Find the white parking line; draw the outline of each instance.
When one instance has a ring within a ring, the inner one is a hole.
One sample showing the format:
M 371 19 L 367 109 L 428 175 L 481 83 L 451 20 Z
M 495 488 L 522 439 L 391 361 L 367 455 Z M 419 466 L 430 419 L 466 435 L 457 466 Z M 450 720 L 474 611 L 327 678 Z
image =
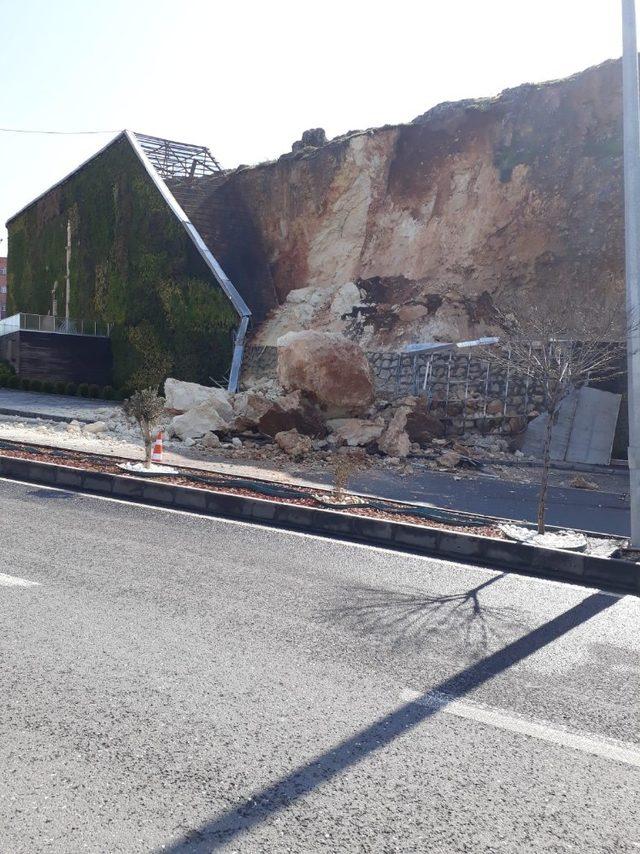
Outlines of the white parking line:
M 0 573 L 0 586 L 12 586 L 25 587 L 40 586 L 39 583 L 18 577 L 12 576 L 4 573 Z
M 402 701 L 416 703 L 438 711 L 544 741 L 552 744 L 586 753 L 640 768 L 640 749 L 635 745 L 586 733 L 575 732 L 555 726 L 543 721 L 530 719 L 492 707 L 463 700 L 454 699 L 438 692 L 431 692 L 424 694 L 411 690 L 402 691 Z

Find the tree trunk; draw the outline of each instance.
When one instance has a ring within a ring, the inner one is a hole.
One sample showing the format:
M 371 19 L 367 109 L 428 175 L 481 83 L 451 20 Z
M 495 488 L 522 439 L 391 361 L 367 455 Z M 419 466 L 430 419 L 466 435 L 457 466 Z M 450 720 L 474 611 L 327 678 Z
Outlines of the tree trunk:
M 545 530 L 546 497 L 547 493 L 551 458 L 550 460 L 552 432 L 557 407 L 553 406 L 547 413 L 548 417 L 543 444 L 543 463 L 540 486 L 537 514 L 537 530 L 539 534 L 543 534 Z
M 150 429 L 147 427 L 143 427 L 143 432 L 145 451 L 145 466 L 148 470 L 151 466 L 151 460 L 153 445 L 153 440 Z

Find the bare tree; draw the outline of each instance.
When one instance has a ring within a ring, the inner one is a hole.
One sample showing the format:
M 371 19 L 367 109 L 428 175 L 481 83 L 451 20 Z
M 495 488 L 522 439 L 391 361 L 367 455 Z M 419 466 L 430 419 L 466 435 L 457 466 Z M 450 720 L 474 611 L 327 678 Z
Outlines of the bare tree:
M 150 469 L 153 444 L 153 428 L 158 422 L 165 406 L 165 399 L 158 395 L 156 388 L 148 388 L 136 392 L 122 403 L 126 416 L 138 424 L 143 438 L 145 449 L 145 467 Z
M 334 482 L 333 497 L 336 502 L 341 503 L 346 500 L 345 492 L 346 492 L 350 479 L 360 470 L 367 467 L 367 458 L 362 449 L 356 448 L 351 449 L 343 448 L 333 453 L 331 457 L 331 467 L 333 472 Z
M 551 458 L 552 435 L 562 401 L 573 391 L 585 385 L 604 381 L 622 372 L 626 343 L 625 312 L 619 304 L 607 304 L 586 293 L 582 305 L 574 306 L 548 295 L 543 306 L 522 300 L 516 309 L 497 311 L 497 320 L 504 330 L 499 344 L 484 352 L 486 357 L 499 367 L 525 379 L 529 388 L 536 388 L 544 401 L 538 408 L 546 417 L 542 448 L 542 466 L 537 513 L 537 530 L 544 534 L 546 505 Z

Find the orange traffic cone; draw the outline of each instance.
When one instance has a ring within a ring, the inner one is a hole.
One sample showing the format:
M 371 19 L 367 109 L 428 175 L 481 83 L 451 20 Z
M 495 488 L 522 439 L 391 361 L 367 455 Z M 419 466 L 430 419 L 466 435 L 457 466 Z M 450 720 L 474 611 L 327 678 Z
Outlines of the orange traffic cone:
M 163 431 L 159 431 L 155 442 L 150 461 L 160 463 L 163 461 Z

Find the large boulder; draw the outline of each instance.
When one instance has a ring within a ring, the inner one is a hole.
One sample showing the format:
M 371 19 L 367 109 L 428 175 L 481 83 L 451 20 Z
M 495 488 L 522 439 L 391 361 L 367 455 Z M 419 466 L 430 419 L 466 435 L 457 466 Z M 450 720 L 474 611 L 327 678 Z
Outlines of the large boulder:
M 280 432 L 296 429 L 300 433 L 318 438 L 326 435 L 327 431 L 323 418 L 316 405 L 302 392 L 298 390 L 273 400 L 248 392 L 237 395 L 234 401 L 235 418 L 232 427 L 238 432 L 252 430 L 273 437 Z
M 261 395 L 248 391 L 239 393 L 235 395 L 232 402 L 234 415 L 233 424 L 234 428 L 237 432 L 241 432 L 249 430 L 259 430 L 258 425 L 260 420 L 270 409 L 273 405 L 273 401 Z
M 281 397 L 274 401 L 269 409 L 262 416 L 258 422 L 259 431 L 267 435 L 274 436 L 279 432 L 294 429 L 302 434 L 318 438 L 325 437 L 327 430 L 323 418 L 317 408 L 301 391 L 297 390 Z
M 223 416 L 228 413 L 233 417 L 230 407 L 222 405 L 216 398 L 210 398 L 197 406 L 180 415 L 175 416 L 171 421 L 169 432 L 182 440 L 199 438 L 210 432 L 229 431 L 229 421 Z
M 314 128 L 303 131 L 301 140 L 295 141 L 292 145 L 292 152 L 295 153 L 302 151 L 306 148 L 316 148 L 325 145 L 327 141 L 325 130 L 322 128 Z
M 379 450 L 392 457 L 403 458 L 407 456 L 411 449 L 411 441 L 406 431 L 407 416 L 411 410 L 409 406 L 400 406 L 395 412 L 386 429 L 378 441 Z
M 180 380 L 173 378 L 166 378 L 164 387 L 166 402 L 166 408 L 181 412 L 186 412 L 212 399 L 216 401 L 218 412 L 228 421 L 234 416 L 230 400 L 230 393 L 224 389 L 204 386 L 199 384 Z
M 329 414 L 336 416 L 361 414 L 374 400 L 373 378 L 366 355 L 359 345 L 338 334 L 312 331 L 289 332 L 278 340 L 278 380 L 285 390 L 301 390 L 313 396 Z
M 407 399 L 407 403 L 409 407 L 406 418 L 405 429 L 411 441 L 421 444 L 427 444 L 433 438 L 440 438 L 444 436 L 445 430 L 442 421 L 429 412 L 426 397 L 416 397 Z
M 348 447 L 365 446 L 374 441 L 379 439 L 384 429 L 384 421 L 380 419 L 372 421 L 355 418 L 349 418 L 345 419 L 332 419 L 327 423 L 334 436 L 343 441 Z

